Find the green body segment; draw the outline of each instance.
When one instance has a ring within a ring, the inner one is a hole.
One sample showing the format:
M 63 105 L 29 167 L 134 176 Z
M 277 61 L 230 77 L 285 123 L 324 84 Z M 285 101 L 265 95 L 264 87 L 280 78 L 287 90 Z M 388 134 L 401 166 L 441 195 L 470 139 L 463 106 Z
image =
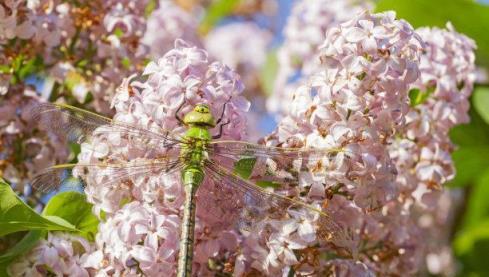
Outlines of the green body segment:
M 189 127 L 184 138 L 186 143 L 182 145 L 181 158 L 184 162 L 185 166 L 182 171 L 182 176 L 185 193 L 185 199 L 183 219 L 181 228 L 180 247 L 177 274 L 178 277 L 190 277 L 192 273 L 195 217 L 196 205 L 195 195 L 198 188 L 204 179 L 204 163 L 206 152 L 206 146 L 212 138 L 209 129 L 215 126 L 213 118 L 207 106 L 203 105 L 197 105 L 192 112 L 188 113 L 184 118 L 184 123 Z

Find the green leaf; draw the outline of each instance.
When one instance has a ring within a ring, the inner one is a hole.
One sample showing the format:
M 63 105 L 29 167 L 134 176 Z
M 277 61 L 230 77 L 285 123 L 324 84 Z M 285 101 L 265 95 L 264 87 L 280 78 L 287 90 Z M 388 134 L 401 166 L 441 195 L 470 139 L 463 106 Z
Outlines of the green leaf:
M 19 76 L 21 80 L 23 80 L 28 76 L 37 72 L 41 71 L 44 65 L 43 60 L 40 56 L 37 56 L 29 60 L 22 65 L 21 66 L 18 71 L 18 76 Z
M 77 143 L 71 142 L 69 142 L 68 145 L 69 145 L 70 153 L 68 159 L 69 161 L 70 159 L 70 163 L 77 163 L 78 159 L 77 160 L 78 155 L 81 151 L 81 145 Z
M 4 254 L 0 256 L 0 276 L 4 276 L 1 273 L 6 274 L 5 270 L 10 264 L 14 260 L 34 247 L 40 239 L 46 235 L 46 231 L 40 230 L 35 230 L 29 232 L 14 246 L 8 249 Z
M 75 67 L 80 68 L 85 68 L 88 64 L 89 66 L 89 60 L 85 58 L 83 59 L 81 59 L 75 63 Z
M 131 60 L 127 57 L 123 57 L 125 58 L 122 58 L 121 62 L 122 66 L 126 69 L 130 69 L 131 67 Z
M 118 38 L 120 38 L 124 35 L 124 31 L 120 28 L 117 27 L 113 32 L 114 35 Z
M 9 65 L 5 64 L 1 64 L 0 67 L 0 73 L 4 74 L 8 74 L 12 72 L 12 68 Z
M 489 199 L 489 166 L 482 173 L 478 175 L 471 189 L 468 193 L 469 197 L 466 208 L 464 218 L 464 228 L 471 228 L 477 226 L 485 218 L 489 218 L 489 201 L 486 200 Z
M 421 91 L 420 89 L 416 88 L 414 88 L 409 91 L 410 104 L 413 108 L 414 107 L 425 102 L 431 95 L 431 94 L 435 91 L 436 87 L 427 87 L 429 88 L 425 91 Z
M 266 61 L 261 70 L 260 79 L 260 81 L 265 93 L 269 96 L 273 94 L 275 81 L 278 69 L 279 64 L 277 58 L 277 49 L 270 51 L 267 55 Z
M 473 95 L 472 102 L 475 109 L 485 122 L 489 124 L 489 87 L 478 87 L 474 90 Z
M 16 56 L 12 62 L 11 67 L 12 67 L 14 72 L 18 72 L 21 68 L 24 61 L 24 55 L 22 54 L 18 54 L 20 55 Z
M 270 188 L 277 189 L 281 187 L 282 186 L 278 183 L 277 183 L 270 181 L 258 181 L 257 180 L 256 185 L 263 188 Z
M 97 232 L 99 221 L 96 216 L 92 214 L 92 204 L 88 203 L 84 194 L 72 191 L 60 193 L 51 198 L 44 209 L 42 214 L 46 217 L 52 216 L 56 216 L 69 222 L 75 226 L 79 231 L 81 235 L 90 240 L 93 240 Z
M 66 192 L 55 195 L 48 203 L 43 212 L 43 217 L 59 224 L 63 224 L 67 221 L 76 226 L 80 233 L 82 235 L 91 240 L 93 240 L 98 226 L 98 220 L 91 212 L 92 205 L 86 202 L 86 197 L 82 194 L 74 192 Z M 26 234 L 23 239 L 17 243 L 14 247 L 10 248 L 7 252 L 0 256 L 0 276 L 6 275 L 6 270 L 10 263 L 16 258 L 34 247 L 38 241 L 40 239 L 46 235 L 46 230 L 34 230 Z
M 235 161 L 233 172 L 239 176 L 244 179 L 249 179 L 253 171 L 254 167 L 256 163 L 256 157 L 250 156 L 243 156 L 241 159 L 236 162 Z M 262 181 L 258 180 L 255 184 L 260 187 L 265 188 L 273 188 L 275 189 L 280 187 L 281 185 L 277 183 L 270 181 Z
M 40 215 L 22 201 L 13 191 L 7 183 L 0 179 L 0 236 L 20 231 L 37 230 L 49 230 L 72 231 L 78 231 L 75 227 L 61 218 L 57 217 L 53 217 L 47 218 Z
M 470 122 L 471 123 L 457 126 L 450 131 L 450 137 L 455 144 L 462 147 L 467 146 L 482 146 L 489 145 L 489 124 L 487 124 L 475 110 L 472 106 L 469 112 Z
M 85 80 L 82 75 L 75 71 L 75 70 L 71 70 L 73 71 L 68 72 L 65 79 L 65 83 L 66 87 L 70 90 L 73 90 L 75 86 L 81 83 L 85 83 Z
M 156 9 L 158 1 L 156 0 L 149 0 L 148 3 L 145 8 L 144 13 L 145 17 L 148 18 L 153 12 Z
M 234 9 L 240 2 L 240 0 L 217 0 L 213 1 L 207 9 L 206 13 L 201 23 L 199 28 L 201 33 L 205 34 L 211 29 L 223 18 L 231 14 Z
M 472 250 L 475 241 L 482 238 L 486 238 L 489 239 L 489 219 L 486 219 L 482 222 L 481 222 L 472 228 L 465 230 L 457 236 L 454 242 L 454 249 L 458 255 L 462 255 Z
M 452 154 L 452 158 L 454 161 L 456 169 L 456 174 L 455 179 L 448 184 L 448 186 L 453 187 L 458 187 L 470 185 L 474 183 L 475 179 L 483 172 L 489 167 L 489 159 L 486 157 L 489 157 L 489 146 L 463 146 L 457 150 Z
M 457 234 L 453 244 L 455 253 L 458 258 L 458 260 L 462 262 L 463 266 L 459 275 L 460 276 L 489 276 L 489 269 L 487 265 L 487 253 L 489 253 L 489 218 L 485 218 L 476 225 Z
M 450 133 L 450 137 L 457 146 L 457 150 L 452 155 L 456 169 L 456 178 L 447 185 L 451 187 L 459 187 L 474 184 L 480 174 L 484 172 L 489 166 L 489 159 L 485 158 L 489 155 L 489 126 L 472 107 L 469 112 L 471 123 L 458 126 L 452 129 Z
M 234 173 L 244 179 L 248 179 L 250 176 L 253 170 L 254 166 L 256 162 L 256 157 L 246 157 L 246 156 L 235 162 L 234 167 Z
M 489 63 L 489 37 L 487 33 L 489 29 L 489 6 L 477 3 L 476 1 L 458 0 L 381 0 L 377 2 L 376 11 L 382 11 L 393 10 L 397 12 L 397 17 L 405 19 L 416 28 L 424 26 L 432 26 L 445 27 L 446 22 L 451 21 L 457 31 L 465 34 L 475 40 L 477 44 L 478 63 L 488 65 Z

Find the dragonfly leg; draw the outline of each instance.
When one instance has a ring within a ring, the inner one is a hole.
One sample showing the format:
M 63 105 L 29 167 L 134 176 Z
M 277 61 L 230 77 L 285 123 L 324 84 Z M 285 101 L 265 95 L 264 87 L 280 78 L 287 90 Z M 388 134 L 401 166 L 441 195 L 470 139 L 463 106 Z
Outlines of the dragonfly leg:
M 179 113 L 183 107 L 186 101 L 185 95 L 184 98 L 182 102 L 178 108 L 175 114 L 175 117 L 177 120 L 181 125 L 185 125 L 185 124 L 181 118 L 180 119 Z
M 222 135 L 223 128 L 224 126 L 229 124 L 230 122 L 230 120 L 227 121 L 227 122 L 220 125 L 219 128 L 219 133 L 217 135 L 213 136 L 212 135 L 212 139 L 219 139 Z
M 216 125 L 220 125 L 218 124 L 222 121 L 224 114 L 226 106 L 231 99 L 231 96 L 228 100 L 228 101 L 225 102 L 222 109 L 221 114 L 219 118 L 216 123 Z M 222 129 L 222 124 L 221 127 Z M 226 124 L 228 124 L 227 122 Z
M 179 163 L 174 163 L 176 164 L 171 165 L 167 168 L 165 170 L 166 173 L 168 173 L 172 171 L 178 166 L 180 166 Z

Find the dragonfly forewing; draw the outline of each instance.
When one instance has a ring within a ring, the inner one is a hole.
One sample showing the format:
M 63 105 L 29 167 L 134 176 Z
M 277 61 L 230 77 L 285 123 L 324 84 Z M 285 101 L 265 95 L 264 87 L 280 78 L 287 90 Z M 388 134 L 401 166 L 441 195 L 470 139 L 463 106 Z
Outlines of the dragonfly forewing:
M 101 149 L 96 146 L 99 141 L 112 139 L 119 140 L 125 140 L 125 144 L 129 144 L 143 148 L 149 152 L 157 150 L 164 150 L 176 147 L 182 142 L 177 136 L 168 131 L 158 127 L 154 123 L 151 130 L 123 122 L 119 122 L 94 113 L 71 106 L 62 104 L 43 103 L 33 107 L 29 112 L 30 119 L 39 122 L 40 126 L 44 126 L 59 137 L 66 142 L 72 142 L 80 144 L 91 151 L 102 156 L 106 154 L 106 149 Z M 99 138 L 95 142 L 95 138 Z
M 77 178 L 81 181 L 82 186 L 86 186 L 86 178 L 91 174 L 100 176 L 95 185 L 100 186 L 106 186 L 113 184 L 121 183 L 130 181 L 137 176 L 143 175 L 147 175 L 151 173 L 158 174 L 169 174 L 179 171 L 183 166 L 182 162 L 178 159 L 168 160 L 160 159 L 158 160 L 133 162 L 119 163 L 97 163 L 85 164 L 81 163 L 73 164 L 62 164 L 47 168 L 35 176 L 32 181 L 32 185 L 35 190 L 45 193 L 51 191 L 59 189 L 63 184 L 67 178 L 73 176 Z

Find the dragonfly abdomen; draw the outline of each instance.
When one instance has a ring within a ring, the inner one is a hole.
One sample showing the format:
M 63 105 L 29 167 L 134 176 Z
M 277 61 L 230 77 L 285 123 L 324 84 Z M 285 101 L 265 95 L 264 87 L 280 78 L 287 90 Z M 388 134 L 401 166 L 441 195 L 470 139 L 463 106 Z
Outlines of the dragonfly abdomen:
M 177 275 L 179 277 L 190 277 L 192 273 L 193 248 L 194 244 L 194 232 L 195 222 L 196 202 L 195 195 L 198 188 L 204 179 L 203 167 L 200 165 L 200 161 L 190 161 L 182 172 L 183 183 L 185 192 L 185 201 L 181 229 L 180 245 Z
M 181 230 L 180 246 L 177 273 L 177 277 L 190 277 L 192 274 L 192 267 L 193 253 L 194 237 L 195 217 L 196 207 L 195 194 L 199 184 L 186 183 L 184 187 L 185 189 L 185 198 L 184 213 L 182 221 Z M 193 179 L 189 175 L 193 175 L 193 171 L 189 171 L 186 175 Z M 192 180 L 198 180 L 199 176 L 198 178 Z
M 202 168 L 195 167 L 191 166 L 184 169 L 182 173 L 184 186 L 195 186 L 196 188 L 202 183 L 204 178 L 204 174 Z

